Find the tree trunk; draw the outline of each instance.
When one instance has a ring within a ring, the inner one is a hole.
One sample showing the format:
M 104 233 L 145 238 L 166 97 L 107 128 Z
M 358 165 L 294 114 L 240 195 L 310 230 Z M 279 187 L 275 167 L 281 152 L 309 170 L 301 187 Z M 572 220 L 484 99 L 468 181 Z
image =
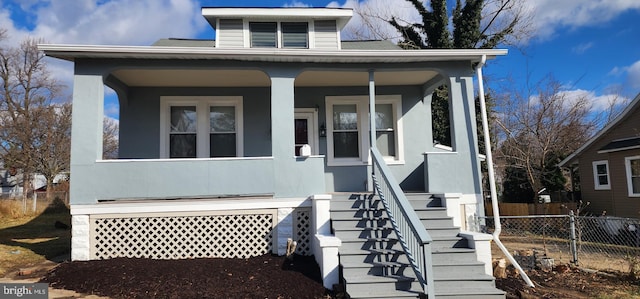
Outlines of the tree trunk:
M 47 178 L 46 189 L 46 198 L 47 202 L 51 203 L 54 198 L 53 197 L 53 178 Z

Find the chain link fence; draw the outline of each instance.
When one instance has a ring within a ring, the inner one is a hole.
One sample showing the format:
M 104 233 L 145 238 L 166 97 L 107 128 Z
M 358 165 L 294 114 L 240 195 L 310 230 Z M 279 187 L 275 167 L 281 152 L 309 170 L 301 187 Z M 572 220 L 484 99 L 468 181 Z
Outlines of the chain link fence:
M 533 251 L 538 255 L 553 258 L 556 264 L 561 263 L 570 263 L 587 268 L 601 270 L 608 270 L 639 273 L 640 267 L 640 219 L 611 217 L 574 216 L 572 212 L 570 215 L 503 216 L 499 218 L 502 228 L 500 239 L 509 250 L 516 255 L 522 251 Z M 486 225 L 484 229 L 486 233 L 493 233 L 495 228 L 493 217 L 482 217 Z

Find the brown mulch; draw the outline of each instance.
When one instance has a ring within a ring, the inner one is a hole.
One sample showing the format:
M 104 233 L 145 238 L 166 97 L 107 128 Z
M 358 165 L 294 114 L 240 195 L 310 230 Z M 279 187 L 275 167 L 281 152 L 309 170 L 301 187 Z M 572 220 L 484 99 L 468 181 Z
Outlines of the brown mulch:
M 224 259 L 220 258 L 177 260 L 158 260 L 131 258 L 120 258 L 79 262 L 66 262 L 61 264 L 46 275 L 41 281 L 49 283 L 51 287 L 71 290 L 86 294 L 92 294 L 114 298 L 326 298 L 330 298 L 328 291 L 323 287 L 319 268 L 313 257 L 295 255 L 291 261 L 271 254 L 247 259 Z
M 82 262 L 66 262 L 59 265 L 44 276 L 41 281 L 49 283 L 52 288 L 72 290 L 85 294 L 92 294 L 114 298 L 313 298 L 345 298 L 345 293 L 334 294 L 323 287 L 319 269 L 313 257 L 308 257 L 295 255 L 293 260 L 271 255 L 265 255 L 248 259 L 213 259 L 161 260 L 120 258 Z M 496 286 L 506 292 L 506 298 L 611 298 L 640 298 L 640 280 L 618 273 L 605 273 L 572 268 L 566 265 L 560 265 L 552 271 L 528 270 L 527 274 L 537 287 L 529 288 L 512 266 L 507 267 L 508 278 L 496 278 Z

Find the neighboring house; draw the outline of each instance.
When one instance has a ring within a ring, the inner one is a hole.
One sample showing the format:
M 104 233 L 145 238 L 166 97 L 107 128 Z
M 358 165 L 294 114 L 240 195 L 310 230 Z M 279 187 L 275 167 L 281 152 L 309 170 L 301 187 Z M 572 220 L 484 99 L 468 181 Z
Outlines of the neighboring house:
M 14 168 L 5 168 L 3 164 L 0 161 L 0 198 L 15 197 L 19 196 L 22 191 L 22 187 L 18 186 L 21 179 L 22 175 Z
M 626 108 L 623 112 L 577 150 L 561 162 L 558 166 L 570 168 L 578 168 L 580 180 L 580 191 L 583 202 L 589 202 L 588 211 L 596 215 L 602 215 L 622 217 L 640 218 L 640 93 Z
M 352 10 L 317 8 L 202 8 L 202 14 L 216 31 L 216 40 L 163 39 L 151 46 L 39 45 L 48 56 L 75 62 L 71 166 L 72 260 L 109 258 L 119 256 L 160 258 L 245 257 L 269 253 L 286 254 L 288 238 L 298 241 L 297 253 L 317 256 L 327 288 L 336 282 L 338 253 L 343 267 L 348 270 L 347 257 L 375 252 L 347 248 L 356 241 L 346 235 L 339 236 L 345 213 L 363 215 L 349 205 L 360 202 L 372 189 L 372 164 L 389 166 L 375 173 L 395 178 L 403 190 L 424 193 L 413 203 L 438 215 L 434 223 L 434 254 L 449 253 L 438 266 L 448 269 L 434 272 L 445 280 L 437 292 L 459 287 L 451 280 L 461 272 L 483 277 L 465 276 L 474 295 L 486 290 L 474 283 L 487 282 L 486 292 L 503 296 L 492 287 L 489 252 L 477 253 L 468 247 L 489 248 L 486 235 L 459 232 L 474 226 L 474 216 L 484 213 L 474 104 L 474 66 L 507 52 L 503 50 L 402 50 L 391 43 L 380 41 L 342 41 L 340 31 L 352 16 Z M 101 159 L 105 85 L 116 91 L 120 105 L 119 160 Z M 452 147 L 434 145 L 431 127 L 431 94 L 440 85 L 448 86 L 452 129 Z M 389 228 L 373 229 L 361 223 L 350 228 L 351 233 L 381 231 L 386 236 L 378 242 L 390 241 Z M 372 160 L 370 131 L 382 158 Z M 384 282 L 399 280 L 413 289 L 413 279 L 400 276 Z M 386 216 L 373 216 L 362 221 L 386 223 Z M 462 235 L 485 245 L 468 244 Z M 467 270 L 448 267 L 458 261 Z M 347 285 L 352 298 L 359 291 Z M 345 270 L 343 281 L 350 281 L 349 271 Z M 393 263 L 374 267 L 397 267 Z

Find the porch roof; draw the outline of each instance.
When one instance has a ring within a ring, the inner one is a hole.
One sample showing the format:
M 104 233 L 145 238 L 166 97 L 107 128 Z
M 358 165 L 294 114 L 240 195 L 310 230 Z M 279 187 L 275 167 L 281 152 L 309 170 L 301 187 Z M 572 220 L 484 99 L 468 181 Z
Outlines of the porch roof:
M 488 59 L 507 54 L 507 49 L 437 49 L 415 50 L 357 50 L 353 49 L 331 50 L 243 48 L 184 47 L 154 46 L 123 46 L 41 44 L 37 46 L 48 56 L 70 61 L 86 58 L 133 59 L 172 59 L 227 60 L 261 62 L 288 62 L 311 63 L 407 63 L 449 61 L 462 61 L 479 62 L 484 55 Z

